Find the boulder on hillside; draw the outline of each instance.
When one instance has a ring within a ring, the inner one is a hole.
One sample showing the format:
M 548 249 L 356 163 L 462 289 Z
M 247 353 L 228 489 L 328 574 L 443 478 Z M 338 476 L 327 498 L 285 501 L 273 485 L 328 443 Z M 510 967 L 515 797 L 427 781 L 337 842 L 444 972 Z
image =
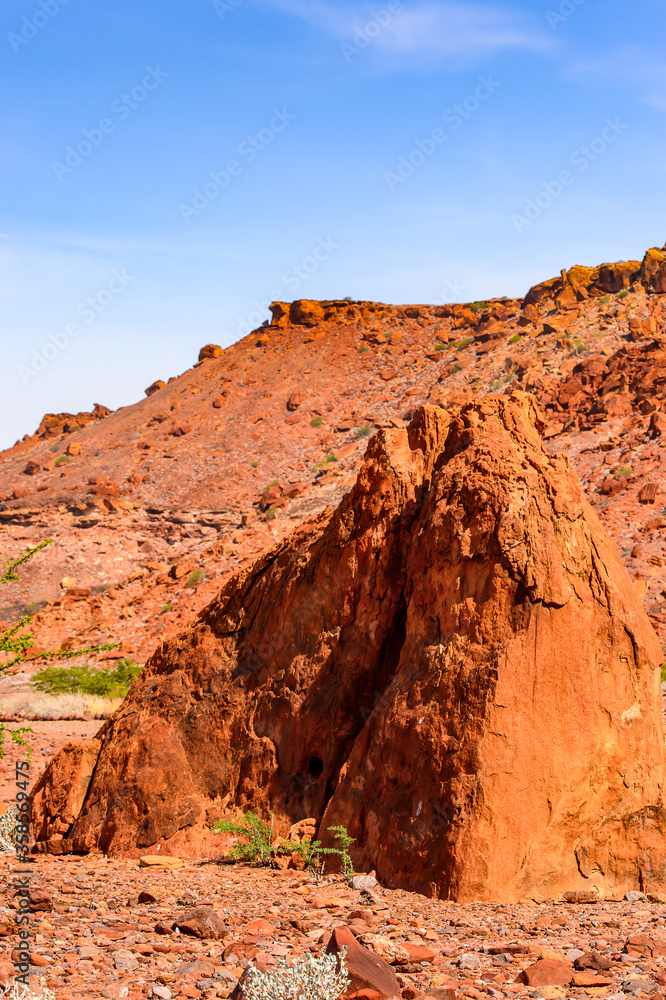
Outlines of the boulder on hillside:
M 205 831 L 207 809 L 273 811 L 281 833 L 302 818 L 316 817 L 320 838 L 339 823 L 356 839 L 352 856 L 358 871 L 375 870 L 381 882 L 459 900 L 516 900 L 536 893 L 557 898 L 564 890 L 622 891 L 665 886 L 664 736 L 660 710 L 659 644 L 614 545 L 586 501 L 567 459 L 544 450 L 534 398 L 515 391 L 510 397 L 492 396 L 449 409 L 419 407 L 408 427 L 381 431 L 371 440 L 355 486 L 335 511 L 324 511 L 234 577 L 186 631 L 159 647 L 118 711 L 97 734 L 102 746 L 84 804 L 66 835 L 74 842 L 114 853 L 139 851 L 177 837 L 180 854 Z M 59 785 L 66 762 L 59 754 L 46 772 L 32 806 L 36 832 L 53 828 L 48 790 Z

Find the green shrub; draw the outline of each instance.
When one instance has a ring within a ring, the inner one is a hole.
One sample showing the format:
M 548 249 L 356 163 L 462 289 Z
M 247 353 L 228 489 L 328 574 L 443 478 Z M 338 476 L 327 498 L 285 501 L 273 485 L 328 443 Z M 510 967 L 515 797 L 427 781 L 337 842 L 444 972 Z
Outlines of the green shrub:
M 365 438 L 371 436 L 373 432 L 373 427 L 369 424 L 365 423 L 356 428 L 355 435 L 356 438 L 359 439 Z
M 446 350 L 447 349 L 447 345 L 443 343 L 439 342 L 435 345 L 435 351 L 441 352 Z
M 191 588 L 196 586 L 205 580 L 205 572 L 201 568 L 197 568 L 191 572 L 185 584 L 185 588 Z
M 69 456 L 65 455 L 61 455 L 55 462 L 55 467 L 58 467 L 70 461 Z
M 471 336 L 466 338 L 465 338 L 459 342 L 456 346 L 457 350 L 462 350 L 472 342 L 473 338 Z
M 633 475 L 633 469 L 629 466 L 620 466 L 614 473 L 615 477 L 622 478 L 629 477 Z
M 36 673 L 34 677 L 34 683 L 39 690 L 52 694 L 84 694 L 113 699 L 124 698 L 142 670 L 141 666 L 128 659 L 120 659 L 114 670 L 92 669 L 87 666 L 59 667 L 48 667 Z
M 259 461 L 257 460 L 255 460 L 250 463 L 250 464 L 252 468 L 257 468 L 259 465 Z
M 329 832 L 333 833 L 340 846 L 334 848 L 324 848 L 320 841 L 305 841 L 299 845 L 280 839 L 274 840 L 274 814 L 270 813 L 271 821 L 269 825 L 252 812 L 247 812 L 241 820 L 236 822 L 225 820 L 218 821 L 212 828 L 215 833 L 231 833 L 245 841 L 233 845 L 229 855 L 231 860 L 250 864 L 267 865 L 272 864 L 272 851 L 276 850 L 283 853 L 300 855 L 305 862 L 306 868 L 322 867 L 322 858 L 326 856 L 338 856 L 341 860 L 343 877 L 350 879 L 355 875 L 349 849 L 354 840 L 349 835 L 347 829 L 341 826 L 329 827 Z
M 630 290 L 626 289 L 624 290 L 623 290 L 618 294 L 618 298 L 623 299 L 627 297 L 630 293 Z
M 572 346 L 573 353 L 577 355 L 583 354 L 587 349 L 586 344 L 581 340 L 574 340 Z
M 162 606 L 160 610 L 160 614 L 165 614 L 171 611 L 172 609 L 172 605 L 171 603 L 167 603 Z
M 604 295 L 598 300 L 600 305 L 604 305 L 609 301 L 609 297 L 608 295 Z
M 455 373 L 459 372 L 463 370 L 463 366 L 460 365 L 456 363 L 452 367 L 452 372 Z
M 310 422 L 310 426 L 314 428 L 319 428 L 323 423 L 323 417 L 320 415 L 315 415 Z
M 469 307 L 472 312 L 478 312 L 483 310 L 487 308 L 489 304 L 488 301 L 481 300 L 471 303 Z
M 236 842 L 231 849 L 229 856 L 232 860 L 254 864 L 269 864 L 273 840 L 274 817 L 272 813 L 270 826 L 252 812 L 247 812 L 240 823 L 224 820 L 219 821 L 212 827 L 215 833 L 231 833 L 238 837 L 244 838 L 245 843 Z
M 359 353 L 366 353 L 369 349 L 369 345 L 364 343 L 360 345 L 359 345 L 358 349 Z
M 521 340 L 521 336 L 519 333 L 515 333 L 509 340 L 509 344 L 514 344 L 520 341 Z
M 275 519 L 277 515 L 278 508 L 273 506 L 268 508 L 265 512 L 264 516 L 266 521 L 271 521 Z

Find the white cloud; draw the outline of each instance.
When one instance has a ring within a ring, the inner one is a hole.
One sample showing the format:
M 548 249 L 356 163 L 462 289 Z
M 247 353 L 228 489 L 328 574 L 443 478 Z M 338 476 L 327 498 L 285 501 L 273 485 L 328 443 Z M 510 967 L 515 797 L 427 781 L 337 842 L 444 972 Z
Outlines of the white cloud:
M 591 60 L 578 61 L 570 65 L 565 75 L 568 79 L 585 82 L 609 82 L 627 84 L 640 94 L 640 99 L 649 106 L 666 111 L 666 62 L 661 55 L 653 54 L 635 45 L 622 47 Z
M 510 8 L 482 3 L 462 3 L 455 0 L 416 0 L 410 4 L 402 0 L 400 7 L 389 19 L 385 13 L 381 29 L 369 39 L 373 47 L 390 56 L 434 60 L 464 57 L 474 57 L 502 49 L 540 50 L 552 43 L 545 38 L 542 30 L 537 30 L 523 14 Z M 352 41 L 356 32 L 377 19 L 378 13 L 388 11 L 388 4 L 344 3 L 335 5 L 323 0 L 265 0 L 270 6 L 300 18 L 312 26 L 342 41 Z

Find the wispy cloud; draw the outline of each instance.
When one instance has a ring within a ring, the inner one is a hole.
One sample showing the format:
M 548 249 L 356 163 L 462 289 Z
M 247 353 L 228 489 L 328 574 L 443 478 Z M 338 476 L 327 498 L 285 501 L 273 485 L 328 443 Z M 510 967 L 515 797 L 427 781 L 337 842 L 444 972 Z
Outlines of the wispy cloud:
M 666 110 L 666 60 L 660 53 L 652 53 L 637 45 L 627 45 L 605 53 L 595 58 L 576 61 L 571 64 L 566 72 L 567 79 L 585 82 L 613 82 L 623 87 L 630 86 L 644 103 L 660 110 Z
M 402 1 L 392 18 L 373 39 L 373 48 L 391 56 L 432 60 L 477 56 L 504 49 L 543 50 L 552 42 L 524 13 L 504 6 L 481 3 L 462 3 L 455 0 L 418 0 L 410 3 Z M 265 0 L 270 6 L 297 17 L 319 30 L 341 41 L 352 39 L 355 31 L 360 30 L 376 15 L 382 4 L 352 3 L 331 3 L 326 0 Z

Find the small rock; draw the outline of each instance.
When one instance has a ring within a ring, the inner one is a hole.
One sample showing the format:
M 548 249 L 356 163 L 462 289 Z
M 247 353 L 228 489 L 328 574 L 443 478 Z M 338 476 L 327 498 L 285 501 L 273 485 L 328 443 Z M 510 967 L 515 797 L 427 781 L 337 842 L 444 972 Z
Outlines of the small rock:
M 122 970 L 132 972 L 136 970 L 139 964 L 138 960 L 136 958 L 130 951 L 124 950 L 120 950 L 114 954 L 114 968 Z
M 174 922 L 182 933 L 206 940 L 218 940 L 227 935 L 228 931 L 227 925 L 221 915 L 213 909 L 208 907 L 200 907 L 185 914 Z
M 351 886 L 353 890 L 357 891 L 370 890 L 377 886 L 377 880 L 373 876 L 367 875 L 357 875 L 352 878 Z
M 634 902 L 647 902 L 647 895 L 643 892 L 635 890 L 625 893 L 624 898 L 625 901 Z
M 549 959 L 547 960 L 540 960 L 523 970 L 516 980 L 532 987 L 557 986 L 568 986 L 573 978 L 573 968 L 565 962 Z
M 624 994 L 651 994 L 657 991 L 658 987 L 656 983 L 650 980 L 638 978 L 626 979 L 622 984 L 622 990 Z
M 156 855 L 154 856 L 144 856 L 139 859 L 139 867 L 146 868 L 172 870 L 181 869 L 184 865 L 183 859 L 166 856 Z
M 158 998 L 158 1000 L 171 1000 L 172 996 L 172 992 L 168 987 L 164 986 L 153 986 L 152 991 L 152 996 Z
M 573 904 L 592 904 L 597 903 L 601 900 L 599 896 L 596 892 L 588 891 L 568 891 L 563 894 L 563 899 L 567 902 Z
M 459 968 L 473 970 L 480 968 L 482 963 L 479 955 L 472 953 L 463 953 L 460 957 L 457 963 Z

